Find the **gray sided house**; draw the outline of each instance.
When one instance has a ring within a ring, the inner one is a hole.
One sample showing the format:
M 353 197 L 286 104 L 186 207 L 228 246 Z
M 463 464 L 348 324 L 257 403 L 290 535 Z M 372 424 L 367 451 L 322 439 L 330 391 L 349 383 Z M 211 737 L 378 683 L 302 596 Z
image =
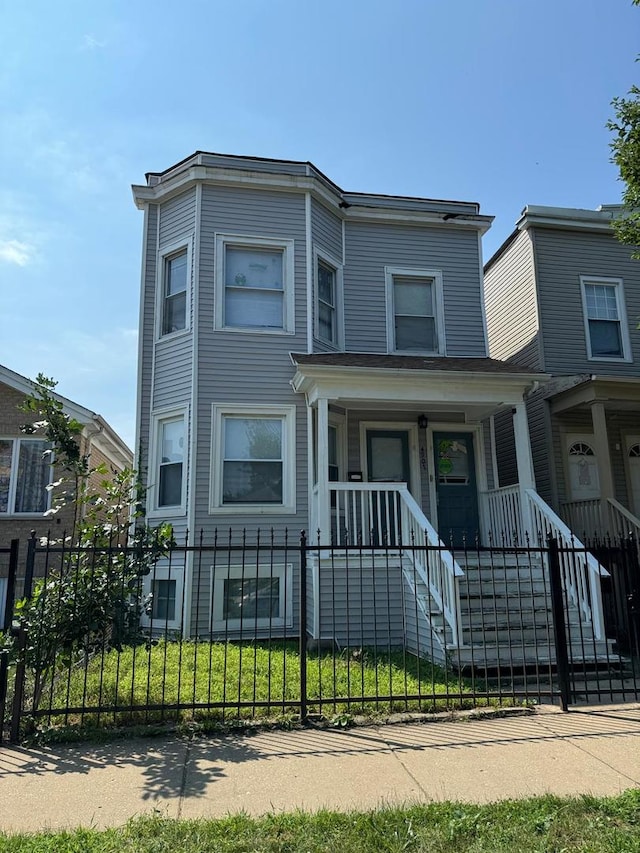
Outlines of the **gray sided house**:
M 554 377 L 549 383 L 529 395 L 527 405 L 537 487 L 540 494 L 581 537 L 640 531 L 640 332 L 636 329 L 640 312 L 640 262 L 631 259 L 631 248 L 616 241 L 610 222 L 621 210 L 614 206 L 590 210 L 527 205 L 510 236 L 485 266 L 485 295 L 491 356 Z M 501 486 L 517 481 L 509 422 L 497 415 L 494 423 L 499 447 L 498 479 Z
M 148 518 L 151 523 L 172 522 L 178 538 L 194 530 L 209 542 L 231 529 L 253 541 L 259 534 L 282 542 L 286 530 L 294 545 L 302 528 L 320 544 L 429 542 L 438 553 L 413 555 L 420 583 L 399 580 L 388 594 L 421 599 L 429 595 L 441 610 L 441 625 L 421 628 L 446 634 L 450 643 L 462 644 L 455 549 L 493 536 L 522 541 L 541 513 L 556 518 L 535 493 L 524 395 L 546 379 L 539 368 L 489 358 L 483 299 L 481 238 L 492 222 L 475 203 L 345 192 L 310 163 L 197 153 L 163 172 L 147 174 L 146 185 L 133 187 L 135 202 L 144 213 L 138 414 L 140 465 L 148 474 Z M 188 634 L 233 633 L 238 626 L 227 604 L 251 573 L 256 577 L 253 595 L 260 597 L 261 565 L 199 566 L 198 578 L 189 559 L 158 588 L 169 625 Z M 316 638 L 343 639 L 345 611 L 338 587 L 321 592 L 323 550 L 311 561 L 308 628 Z M 498 490 L 493 418 L 503 414 L 514 436 L 515 485 Z M 277 566 L 280 601 L 263 621 L 254 608 L 256 634 L 275 619 L 287 624 L 286 603 L 298 594 L 299 566 L 292 556 Z M 403 570 L 408 556 L 399 549 L 396 561 Z M 328 625 L 320 616 L 334 608 Z M 215 598 L 221 583 L 228 592 Z

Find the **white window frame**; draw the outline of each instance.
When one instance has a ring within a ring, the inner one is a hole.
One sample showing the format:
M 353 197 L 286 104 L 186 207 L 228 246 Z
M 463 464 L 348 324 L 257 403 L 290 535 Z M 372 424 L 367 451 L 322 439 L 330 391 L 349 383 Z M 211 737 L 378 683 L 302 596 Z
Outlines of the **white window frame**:
M 149 575 L 144 579 L 143 593 L 145 597 L 152 592 L 154 581 L 170 580 L 176 582 L 175 612 L 173 620 L 158 618 L 151 619 L 151 615 L 143 612 L 141 616 L 141 623 L 143 627 L 152 627 L 160 632 L 166 629 L 182 631 L 183 623 L 183 614 L 182 610 L 184 577 L 185 570 L 183 565 L 178 566 L 172 565 L 156 565 Z
M 281 564 L 266 562 L 258 565 L 236 565 L 211 567 L 211 585 L 212 627 L 214 631 L 240 631 L 244 633 L 255 629 L 293 627 L 293 589 L 292 585 L 293 567 L 291 563 Z M 274 618 L 262 618 L 248 617 L 244 619 L 224 619 L 223 607 L 224 601 L 224 582 L 229 579 L 251 579 L 256 577 L 261 578 L 279 577 L 280 581 L 279 598 L 281 616 Z
M 52 488 L 46 488 L 46 498 L 44 510 L 32 512 L 14 512 L 17 489 L 20 447 L 21 443 L 38 441 L 47 443 L 45 438 L 41 436 L 28 436 L 0 435 L 0 441 L 12 441 L 11 470 L 8 497 L 8 508 L 14 509 L 6 512 L 0 512 L 0 520 L 10 518 L 40 518 L 50 511 Z M 53 455 L 52 450 L 49 457 L 50 461 L 46 487 L 50 485 L 53 479 Z
M 171 339 L 189 333 L 191 328 L 192 254 L 193 238 L 189 237 L 161 248 L 158 252 L 157 257 L 156 282 L 156 332 L 155 337 L 156 341 Z M 166 262 L 173 256 L 178 254 L 186 250 L 187 262 L 187 277 L 185 323 L 184 329 L 163 333 L 165 298 L 165 274 Z
M 385 279 L 387 314 L 387 348 L 389 352 L 412 355 L 421 355 L 442 356 L 446 355 L 446 343 L 444 309 L 443 278 L 442 270 L 436 269 L 396 267 L 385 266 Z M 429 279 L 433 280 L 434 316 L 437 345 L 437 350 L 403 350 L 396 347 L 395 332 L 394 278 L 414 278 L 422 280 Z
M 246 515 L 259 515 L 292 514 L 296 513 L 296 406 L 276 406 L 225 404 L 212 404 L 212 426 L 210 496 L 209 514 Z M 225 416 L 236 416 L 250 418 L 280 418 L 283 423 L 282 437 L 283 441 L 282 464 L 283 500 L 282 504 L 266 503 L 244 503 L 224 504 L 222 495 L 223 477 L 223 424 Z
M 294 240 L 255 236 L 215 233 L 215 293 L 214 330 L 235 332 L 247 334 L 288 335 L 295 334 L 295 272 Z M 253 326 L 231 326 L 226 324 L 224 314 L 226 290 L 225 279 L 226 248 L 259 248 L 282 251 L 283 255 L 283 315 L 281 328 L 264 328 Z
M 315 246 L 313 256 L 314 272 L 314 336 L 316 340 L 324 345 L 336 350 L 343 349 L 344 336 L 343 309 L 343 265 L 329 254 Z M 334 307 L 335 327 L 335 340 L 329 341 L 320 335 L 319 324 L 319 291 L 318 268 L 320 263 L 332 268 L 335 273 L 335 303 Z
M 187 474 L 189 458 L 188 450 L 189 446 L 189 420 L 187 407 L 181 407 L 168 410 L 160 410 L 153 413 L 151 419 L 151 440 L 148 489 L 147 496 L 147 515 L 152 518 L 163 518 L 185 516 L 186 510 Z M 183 419 L 184 427 L 184 452 L 182 470 L 181 504 L 173 506 L 159 506 L 159 474 L 161 459 L 161 428 L 164 423 L 178 420 Z
M 609 277 L 590 275 L 580 275 L 580 283 L 587 357 L 589 361 L 610 362 L 632 362 L 629 331 L 624 294 L 623 279 L 616 277 Z M 592 354 L 588 312 L 587 313 L 586 285 L 597 285 L 614 286 L 615 291 L 622 352 L 621 356 L 610 357 Z

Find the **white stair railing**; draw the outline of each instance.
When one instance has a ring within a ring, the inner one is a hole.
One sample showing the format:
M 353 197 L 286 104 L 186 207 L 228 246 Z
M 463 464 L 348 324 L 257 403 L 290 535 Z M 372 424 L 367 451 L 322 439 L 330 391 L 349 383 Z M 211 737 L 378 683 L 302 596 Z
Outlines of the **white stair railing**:
M 640 520 L 632 513 L 616 500 L 609 497 L 607 501 L 611 523 L 610 535 L 615 537 L 632 535 L 636 540 L 636 542 L 640 542 Z
M 451 632 L 451 645 L 458 648 L 461 644 L 461 619 L 458 580 L 464 573 L 449 550 L 445 546 L 413 497 L 405 486 L 399 493 L 401 501 L 401 527 L 403 539 L 403 553 L 411 562 L 415 571 L 427 588 L 431 597 L 441 612 L 445 622 Z M 417 547 L 425 544 L 427 548 Z
M 519 484 L 496 489 L 482 493 L 485 519 L 485 542 L 491 542 L 499 547 L 503 544 L 507 546 L 511 546 L 517 543 L 524 544 L 521 535 L 522 520 L 520 490 Z
M 560 560 L 563 586 L 571 603 L 578 609 L 582 623 L 592 628 L 595 640 L 604 639 L 604 624 L 600 578 L 609 575 L 607 571 L 575 536 L 569 528 L 533 489 L 525 489 L 525 494 L 533 526 L 531 538 L 534 545 L 545 548 L 549 537 L 556 538 L 560 547 Z

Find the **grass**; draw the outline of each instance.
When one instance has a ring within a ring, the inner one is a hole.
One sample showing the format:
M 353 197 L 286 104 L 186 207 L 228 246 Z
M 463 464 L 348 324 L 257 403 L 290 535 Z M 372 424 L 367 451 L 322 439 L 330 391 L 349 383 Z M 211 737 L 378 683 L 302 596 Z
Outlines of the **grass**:
M 300 660 L 296 644 L 279 642 L 235 644 L 161 641 L 149 648 L 139 646 L 94 657 L 89 664 L 58 676 L 53 690 L 45 691 L 39 707 L 55 709 L 49 720 L 53 724 L 93 726 L 135 725 L 165 721 L 209 721 L 288 718 L 299 712 L 300 680 Z M 472 699 L 470 682 L 414 656 L 396 652 L 382 653 L 364 649 L 339 653 L 309 654 L 307 666 L 307 694 L 310 698 L 309 711 L 348 722 L 350 715 L 379 716 L 383 714 L 416 710 L 431 711 L 466 708 L 489 703 Z M 66 707 L 97 708 L 127 707 L 134 710 L 92 712 L 63 716 L 54 711 Z M 193 706 L 216 703 L 228 703 L 228 708 L 198 708 Z M 165 710 L 135 710 L 145 705 L 163 705 Z M 177 710 L 165 707 L 178 704 L 192 706 Z M 408 700 L 403 698 L 412 695 L 420 697 Z M 375 697 L 390 697 L 382 701 Z
M 587 853 L 628 853 L 640 851 L 640 790 L 631 790 L 613 798 L 587 797 L 564 799 L 549 796 L 521 801 L 509 801 L 488 805 L 444 803 L 341 814 L 332 812 L 275 814 L 256 819 L 240 814 L 217 820 L 180 821 L 153 816 L 134 819 L 121 828 L 103 831 L 84 829 L 75 831 L 8 836 L 0 834 L 0 852 L 5 853 L 107 853 L 126 850 L 138 853 L 206 853 L 245 853 L 250 850 L 265 853 L 447 853 L 564 853 L 576 851 Z

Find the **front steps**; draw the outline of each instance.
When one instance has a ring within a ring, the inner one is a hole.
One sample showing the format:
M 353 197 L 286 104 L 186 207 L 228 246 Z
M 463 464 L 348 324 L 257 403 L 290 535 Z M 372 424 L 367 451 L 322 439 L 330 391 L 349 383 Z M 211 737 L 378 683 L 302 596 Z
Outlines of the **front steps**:
M 531 669 L 555 668 L 556 657 L 548 578 L 539 555 L 530 553 L 502 552 L 499 557 L 467 552 L 463 568 L 465 575 L 459 579 L 460 611 L 463 629 L 459 647 L 451 650 L 451 657 L 461 669 L 470 669 L 487 672 L 504 670 L 515 672 Z M 583 668 L 592 668 L 607 664 L 612 657 L 609 641 L 595 640 L 591 628 L 581 622 L 577 606 L 570 606 L 565 613 L 571 640 L 568 651 L 570 664 Z

